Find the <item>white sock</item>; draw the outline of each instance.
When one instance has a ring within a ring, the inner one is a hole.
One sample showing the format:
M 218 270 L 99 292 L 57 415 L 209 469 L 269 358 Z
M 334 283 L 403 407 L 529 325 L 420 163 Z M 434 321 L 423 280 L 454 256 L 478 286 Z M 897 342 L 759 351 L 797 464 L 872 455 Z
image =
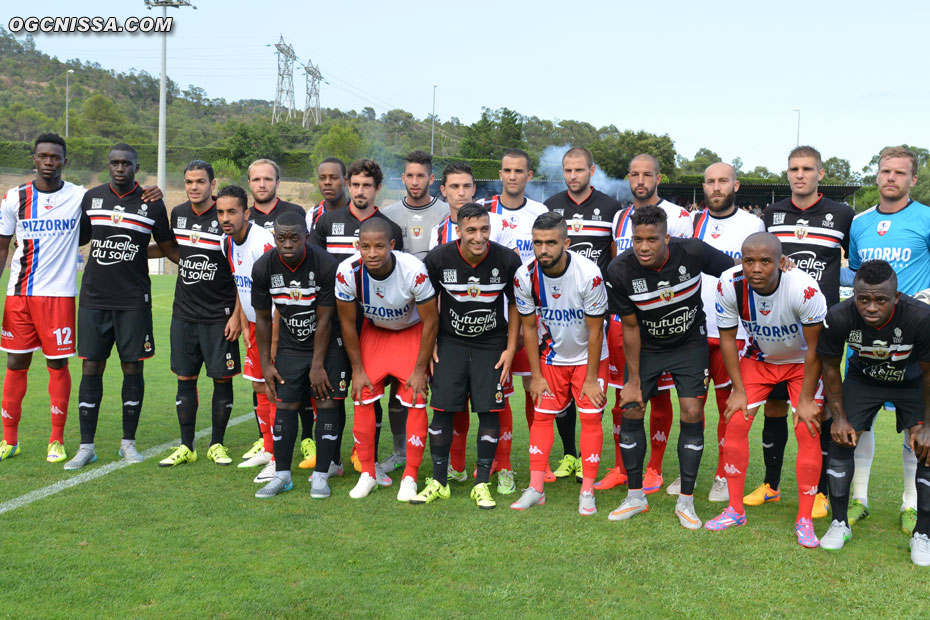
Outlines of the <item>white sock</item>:
M 902 463 L 904 475 L 904 487 L 901 510 L 904 511 L 907 507 L 916 510 L 917 503 L 916 475 L 918 463 L 915 454 L 910 448 L 907 442 L 909 436 L 906 431 L 904 435 L 905 439 L 902 450 Z
M 855 470 L 852 480 L 852 498 L 859 501 L 868 508 L 868 489 L 870 472 L 874 456 L 875 443 L 873 431 L 871 429 L 862 433 L 858 440 L 854 455 Z

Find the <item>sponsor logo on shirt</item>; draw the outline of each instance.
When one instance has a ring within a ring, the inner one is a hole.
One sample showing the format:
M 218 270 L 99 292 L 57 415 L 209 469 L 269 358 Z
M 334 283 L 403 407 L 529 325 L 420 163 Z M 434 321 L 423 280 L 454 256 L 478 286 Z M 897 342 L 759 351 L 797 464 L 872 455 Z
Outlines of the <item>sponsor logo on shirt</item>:
M 883 236 L 889 231 L 891 224 L 891 220 L 883 220 L 878 222 L 877 227 L 877 233 L 879 236 Z
M 271 288 L 284 288 L 284 283 L 283 276 L 279 274 L 271 274 Z M 344 284 L 344 279 L 343 282 Z
M 776 213 L 774 214 L 773 215 L 773 225 L 780 225 L 784 223 L 785 217 L 785 213 Z
M 633 292 L 637 294 L 644 293 L 648 292 L 648 287 L 645 279 L 641 278 L 637 278 L 632 281 Z
M 122 262 L 129 262 L 133 261 L 140 250 L 140 246 L 132 242 L 131 236 L 127 234 L 119 234 L 109 236 L 103 239 L 93 239 L 91 243 L 91 258 L 95 260 L 100 265 L 110 265 Z
M 443 283 L 456 283 L 458 279 L 457 274 L 457 269 L 443 269 Z
M 101 209 L 103 206 L 103 199 L 101 198 L 93 198 L 91 201 L 91 209 Z
M 344 235 L 345 226 L 344 223 L 334 223 L 331 230 L 333 235 Z

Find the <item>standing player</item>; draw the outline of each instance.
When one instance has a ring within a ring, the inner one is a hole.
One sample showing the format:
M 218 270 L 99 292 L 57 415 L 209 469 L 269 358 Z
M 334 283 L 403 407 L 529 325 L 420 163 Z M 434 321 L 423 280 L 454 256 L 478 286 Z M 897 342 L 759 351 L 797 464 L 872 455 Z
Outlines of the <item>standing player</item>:
M 74 471 L 97 459 L 94 442 L 103 390 L 103 373 L 115 342 L 123 375 L 121 396 L 123 434 L 118 454 L 130 463 L 143 461 L 136 447 L 135 436 L 144 397 L 143 361 L 154 356 L 155 350 L 151 304 L 151 283 L 148 270 L 147 251 L 150 239 L 154 239 L 164 253 L 177 260 L 178 246 L 170 227 L 164 203 L 160 200 L 146 200 L 134 176 L 139 168 L 136 149 L 120 142 L 108 152 L 108 166 L 111 182 L 91 189 L 84 196 L 82 208 L 91 225 L 91 245 L 81 284 L 78 317 L 79 328 L 78 353 L 83 360 L 78 402 L 81 442 L 78 452 L 63 468 Z
M 385 381 L 390 376 L 402 383 L 395 398 L 408 410 L 405 417 L 410 454 L 397 497 L 399 501 L 410 501 L 417 493 L 416 480 L 426 438 L 427 373 L 436 341 L 438 315 L 434 291 L 423 263 L 409 254 L 393 251 L 392 230 L 388 222 L 380 218 L 370 218 L 361 224 L 359 238 L 360 257 L 351 257 L 340 264 L 336 275 L 335 292 L 346 350 L 353 369 L 352 388 L 355 405 L 353 432 L 363 472 L 350 497 L 358 499 L 366 496 L 376 487 L 375 454 L 375 411 L 373 403 L 383 397 Z M 364 322 L 360 335 L 356 330 L 357 308 L 360 308 Z
M 760 232 L 749 236 L 742 245 L 741 265 L 729 269 L 721 276 L 716 295 L 716 309 L 721 351 L 733 387 L 725 413 L 728 419 L 724 445 L 724 469 L 728 480 L 729 506 L 717 517 L 707 522 L 706 529 L 721 530 L 746 524 L 743 495 L 749 456 L 748 434 L 755 415 L 775 384 L 786 381 L 795 413 L 795 433 L 798 443 L 796 470 L 799 503 L 795 528 L 799 545 L 811 548 L 819 545 L 811 520 L 821 466 L 820 441 L 821 365 L 816 354 L 817 340 L 826 311 L 826 302 L 815 280 L 803 270 L 780 271 L 785 262 L 780 242 L 774 234 Z M 741 357 L 736 344 L 736 328 L 741 321 L 746 329 L 748 340 Z
M 601 271 L 593 261 L 568 250 L 569 242 L 565 221 L 560 215 L 550 212 L 539 216 L 532 227 L 533 243 L 536 260 L 519 269 L 515 283 L 517 304 L 521 319 L 531 374 L 529 393 L 535 408 L 535 416 L 530 431 L 530 485 L 510 508 L 520 510 L 545 502 L 544 485 L 545 471 L 553 441 L 553 428 L 550 416 L 564 411 L 573 398 L 576 402 L 582 426 L 580 444 L 583 478 L 579 499 L 578 513 L 583 516 L 596 514 L 594 489 L 603 438 L 601 418 L 606 399 L 603 391 L 607 377 L 607 354 L 603 323 L 607 307 L 607 296 Z
M 316 404 L 318 422 L 316 426 L 318 457 L 311 480 L 311 498 L 323 499 L 331 495 L 328 481 L 330 466 L 336 457 L 339 411 L 336 402 L 347 396 L 349 366 L 343 349 L 334 346 L 329 332 L 333 325 L 334 289 L 336 262 L 323 250 L 308 243 L 305 219 L 295 213 L 285 213 L 275 223 L 274 233 L 276 250 L 265 253 L 253 266 L 252 303 L 256 313 L 256 340 L 268 395 L 276 404 L 273 429 L 275 476 L 255 494 L 263 500 L 292 489 L 291 464 L 297 433 L 297 412 L 302 396 L 311 388 Z M 280 318 L 280 328 L 275 359 L 271 360 L 272 305 Z
M 325 213 L 345 207 L 349 205 L 350 200 L 345 190 L 345 179 L 346 167 L 343 161 L 334 157 L 330 157 L 323 160 L 318 167 L 318 188 L 324 198 L 320 203 L 308 210 L 306 214 L 307 230 L 312 232 L 317 222 Z
M 818 184 L 825 174 L 819 151 L 808 146 L 794 148 L 789 154 L 787 175 L 791 186 L 791 197 L 767 206 L 763 215 L 766 230 L 778 237 L 785 253 L 794 263 L 817 281 L 829 307 L 839 302 L 839 281 L 842 253 L 849 250 L 849 232 L 854 213 L 848 205 L 835 202 L 818 192 Z M 753 506 L 780 500 L 780 479 L 784 453 L 788 438 L 787 413 L 787 390 L 784 383 L 775 387 L 766 404 L 762 438 L 763 455 L 766 473 L 763 483 L 744 498 L 744 504 Z M 826 458 L 830 433 L 830 418 L 823 420 L 821 437 L 822 473 L 813 511 L 814 518 L 826 516 L 827 505 Z
M 628 494 L 621 505 L 608 516 L 609 520 L 626 520 L 649 509 L 643 486 L 643 464 L 646 448 L 646 438 L 643 421 L 645 403 L 655 395 L 661 373 L 668 371 L 673 379 L 679 396 L 680 428 L 678 448 L 682 489 L 675 510 L 681 525 L 690 530 L 702 526 L 693 506 L 693 492 L 703 450 L 703 405 L 708 383 L 708 353 L 701 297 L 702 273 L 718 276 L 734 263 L 730 257 L 700 240 L 671 238 L 666 231 L 666 212 L 658 207 L 645 205 L 632 214 L 633 246 L 610 263 L 606 277 L 611 313 L 619 315 L 622 323 L 626 373 L 621 394 L 622 419 L 620 433 L 620 447 L 628 479 Z
M 906 147 L 887 147 L 880 153 L 877 180 L 881 197 L 879 204 L 857 215 L 851 227 L 850 255 L 849 268 L 855 272 L 863 261 L 878 259 L 887 261 L 898 275 L 898 291 L 911 296 L 930 287 L 930 208 L 910 199 L 910 190 L 917 182 L 917 156 Z M 850 524 L 868 515 L 868 481 L 874 450 L 874 435 L 865 431 L 856 445 L 856 474 L 853 479 L 853 504 L 850 508 Z M 917 519 L 917 490 L 914 484 L 917 461 L 906 437 L 902 452 L 904 475 L 904 489 L 901 508 L 901 524 L 903 532 L 911 534 Z
M 690 238 L 693 232 L 693 223 L 689 212 L 656 195 L 657 189 L 662 180 L 660 164 L 656 158 L 647 154 L 639 154 L 630 161 L 628 180 L 634 201 L 630 207 L 617 212 L 612 222 L 612 236 L 616 244 L 617 255 L 632 247 L 633 226 L 630 217 L 635 210 L 647 206 L 656 206 L 663 209 L 667 215 L 668 233 L 671 237 Z M 650 402 L 650 457 L 643 480 L 643 489 L 646 494 L 657 492 L 663 484 L 662 465 L 673 418 L 670 390 L 674 385 L 670 375 L 665 372 L 660 379 L 658 392 Z M 608 323 L 608 344 L 611 357 L 609 365 L 609 385 L 616 389 L 616 400 L 612 410 L 615 450 L 615 466 L 595 487 L 601 491 L 626 483 L 627 477 L 623 467 L 619 439 L 622 416 L 620 392 L 623 386 L 623 376 L 625 363 L 622 342 L 622 325 L 618 316 L 612 315 Z M 674 483 L 668 487 L 669 494 L 676 494 L 680 484 Z
M 480 205 L 471 202 L 458 209 L 457 241 L 443 244 L 430 252 L 425 261 L 430 280 L 440 296 L 441 318 L 433 365 L 431 407 L 435 410 L 428 435 L 434 475 L 409 503 L 420 504 L 451 497 L 448 482 L 449 455 L 455 412 L 465 411 L 469 401 L 479 417 L 476 480 L 470 496 L 481 509 L 491 509 L 497 505 L 490 493 L 489 478 L 499 436 L 499 413 L 506 406 L 503 390 L 516 348 L 519 326 L 513 295 L 514 277 L 520 264 L 519 258 L 506 247 L 490 241 L 491 227 L 489 213 Z M 510 305 L 505 308 L 505 296 Z
M 825 390 L 833 411 L 832 439 L 829 458 L 831 508 L 834 520 L 820 542 L 824 549 L 841 549 L 852 536 L 847 513 L 850 489 L 855 467 L 854 448 L 863 431 L 872 426 L 873 420 L 885 402 L 894 402 L 898 432 L 908 429 L 909 439 L 919 456 L 916 475 L 918 524 L 911 539 L 911 559 L 917 565 L 930 566 L 930 451 L 930 408 L 924 394 L 930 394 L 930 310 L 926 305 L 898 292 L 895 272 L 887 262 L 880 260 L 862 262 L 855 278 L 853 297 L 828 310 L 816 350 L 822 362 Z M 844 379 L 840 373 L 840 363 L 847 341 L 852 352 Z
M 194 160 L 186 166 L 184 174 L 185 190 L 189 201 L 173 208 L 170 216 L 171 226 L 179 245 L 178 270 L 171 324 L 171 369 L 178 377 L 177 412 L 181 435 L 181 445 L 158 464 L 164 468 L 198 460 L 193 440 L 198 406 L 197 382 L 201 367 L 206 366 L 207 376 L 214 380 L 211 406 L 212 434 L 207 455 L 210 460 L 219 465 L 227 465 L 232 462 L 223 443 L 226 429 L 233 405 L 233 392 L 231 378 L 240 372 L 238 340 L 241 329 L 237 288 L 228 263 L 221 251 L 221 232 L 212 193 L 216 186 L 212 165 L 202 160 Z M 235 201 L 240 198 L 233 188 L 225 188 L 216 197 Z

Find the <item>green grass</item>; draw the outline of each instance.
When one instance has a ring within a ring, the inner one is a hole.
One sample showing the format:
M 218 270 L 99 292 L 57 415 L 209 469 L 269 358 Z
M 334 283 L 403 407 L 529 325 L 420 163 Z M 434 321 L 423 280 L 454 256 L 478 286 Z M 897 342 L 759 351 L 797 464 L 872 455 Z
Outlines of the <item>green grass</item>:
M 578 485 L 566 480 L 547 486 L 547 505 L 520 514 L 508 509 L 510 498 L 500 497 L 497 511 L 479 511 L 468 499 L 468 486 L 454 483 L 451 501 L 415 507 L 396 503 L 396 485 L 357 502 L 347 497 L 358 476 L 353 472 L 331 482 L 333 498 L 312 502 L 305 472 L 295 467 L 295 491 L 265 502 L 253 498 L 255 470 L 216 467 L 205 459 L 206 440 L 199 441 L 201 461 L 173 469 L 160 469 L 153 458 L 0 515 L 0 590 L 3 594 L 0 616 L 15 618 L 215 618 L 366 617 L 386 618 L 537 617 L 741 617 L 888 616 L 912 617 L 921 604 L 909 593 L 930 574 L 910 564 L 906 537 L 897 526 L 901 487 L 900 444 L 891 415 L 882 414 L 877 425 L 878 445 L 871 486 L 872 517 L 854 529 L 855 538 L 838 554 L 798 547 L 792 528 L 797 505 L 793 471 L 794 441 L 789 442 L 781 503 L 749 509 L 748 526 L 722 533 L 684 531 L 673 514 L 674 499 L 663 492 L 650 496 L 651 512 L 624 523 L 609 523 L 605 515 L 622 501 L 625 487 L 598 494 L 599 514 L 589 519 L 576 515 Z M 49 424 L 45 366 L 39 356 L 33 364 L 20 432 L 21 455 L 0 465 L 0 503 L 76 475 L 44 461 Z M 140 450 L 178 438 L 174 401 L 176 382 L 169 369 L 168 330 L 174 279 L 166 276 L 153 278 L 157 357 L 146 363 L 146 396 L 138 437 Z M 114 461 L 121 434 L 118 365 L 114 360 L 107 372 L 97 440 L 98 467 Z M 512 401 L 515 414 L 514 466 L 524 487 L 528 476 L 527 433 L 521 394 Z M 717 455 L 707 450 L 696 496 L 698 515 L 707 520 L 723 508 L 705 501 Z M 76 405 L 80 363 L 72 359 L 73 388 L 65 444 L 72 455 L 79 442 Z M 256 437 L 252 421 L 228 429 L 229 452 L 237 459 Z M 759 422 L 752 431 L 749 488 L 762 478 Z M 250 386 L 241 378 L 235 381 L 235 417 L 251 410 Z M 674 428 L 665 462 L 666 483 L 675 478 L 677 433 Z M 209 425 L 210 382 L 203 378 L 199 429 Z M 605 423 L 604 464 L 614 460 L 609 418 Z M 707 424 L 707 446 L 715 445 L 714 422 Z M 820 519 L 815 527 L 822 536 L 828 524 Z M 428 453 L 419 480 L 429 472 Z M 381 452 L 389 450 L 386 432 Z M 475 459 L 470 445 L 469 472 Z

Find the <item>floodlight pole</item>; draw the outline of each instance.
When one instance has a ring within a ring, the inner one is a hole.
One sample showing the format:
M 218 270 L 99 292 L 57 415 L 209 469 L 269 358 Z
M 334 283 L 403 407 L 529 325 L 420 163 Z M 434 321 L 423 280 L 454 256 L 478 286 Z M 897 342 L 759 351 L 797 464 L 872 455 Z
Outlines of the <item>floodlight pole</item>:
M 796 142 L 796 146 L 799 146 L 800 142 L 799 143 L 800 129 L 800 124 L 801 110 L 799 107 L 795 107 L 794 110 L 797 114 L 797 129 Z
M 434 141 L 435 119 L 436 92 L 438 84 L 433 84 L 433 101 L 431 121 L 431 139 L 430 154 L 432 155 L 434 151 Z

